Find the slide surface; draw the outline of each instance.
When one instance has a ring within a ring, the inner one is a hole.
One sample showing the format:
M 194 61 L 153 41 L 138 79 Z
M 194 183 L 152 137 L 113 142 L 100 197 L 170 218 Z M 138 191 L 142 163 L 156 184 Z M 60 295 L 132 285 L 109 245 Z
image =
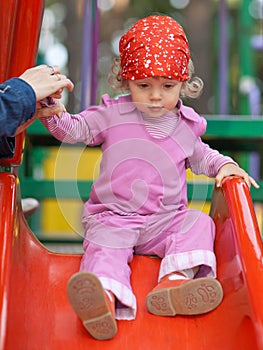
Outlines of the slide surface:
M 132 262 L 132 282 L 138 301 L 138 315 L 135 321 L 118 321 L 118 333 L 113 339 L 105 341 L 95 340 L 85 331 L 66 298 L 66 284 L 70 276 L 79 269 L 80 255 L 52 253 L 39 243 L 30 230 L 21 211 L 18 179 L 9 173 L 0 173 L 0 200 L 3 204 L 0 213 L 0 278 L 0 350 L 14 350 L 105 349 L 123 350 L 128 349 L 161 350 L 165 349 L 196 350 L 205 349 L 222 350 L 263 349 L 263 298 L 262 244 L 248 188 L 242 180 L 237 178 L 227 178 L 222 190 L 218 189 L 214 191 L 211 213 L 216 223 L 217 228 L 216 249 L 219 278 L 223 286 L 225 296 L 221 305 L 211 313 L 200 316 L 191 316 L 161 317 L 149 314 L 145 304 L 145 296 L 156 284 L 160 261 L 156 258 L 141 256 L 135 256 Z

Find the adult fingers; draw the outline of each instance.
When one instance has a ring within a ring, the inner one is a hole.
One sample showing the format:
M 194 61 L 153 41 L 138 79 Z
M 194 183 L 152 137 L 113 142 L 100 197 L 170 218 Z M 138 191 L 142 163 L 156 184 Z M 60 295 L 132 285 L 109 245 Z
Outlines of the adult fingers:
M 58 88 L 57 91 L 60 89 L 62 89 L 66 88 L 70 91 L 72 91 L 74 89 L 74 85 L 72 81 L 65 76 L 60 74 L 59 73 L 59 77 L 56 77 L 57 83 L 56 83 Z
M 60 73 L 60 69 L 59 66 L 55 65 L 50 65 L 46 67 L 50 70 L 50 74 L 52 75 L 55 75 Z

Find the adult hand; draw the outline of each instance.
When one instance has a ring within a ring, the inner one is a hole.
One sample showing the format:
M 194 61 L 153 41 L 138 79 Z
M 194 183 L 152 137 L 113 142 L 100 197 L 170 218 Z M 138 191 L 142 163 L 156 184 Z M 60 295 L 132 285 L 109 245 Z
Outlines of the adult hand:
M 57 98 L 61 94 L 64 88 L 66 88 L 70 91 L 72 91 L 75 85 L 66 76 L 61 74 L 58 66 L 53 66 L 41 65 L 26 70 L 19 78 L 24 80 L 32 87 L 35 92 L 36 96 L 36 100 L 39 101 L 49 96 L 53 95 Z

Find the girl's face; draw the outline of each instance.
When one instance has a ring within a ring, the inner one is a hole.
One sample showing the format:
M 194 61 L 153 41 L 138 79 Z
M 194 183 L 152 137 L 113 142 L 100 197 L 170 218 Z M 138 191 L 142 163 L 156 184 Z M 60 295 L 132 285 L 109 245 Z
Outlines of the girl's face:
M 160 117 L 167 113 L 167 111 L 176 111 L 176 105 L 177 105 L 183 83 L 179 81 L 163 77 L 150 77 L 145 79 L 137 80 L 129 80 L 128 83 L 132 98 L 133 101 L 138 109 L 142 112 L 155 117 Z

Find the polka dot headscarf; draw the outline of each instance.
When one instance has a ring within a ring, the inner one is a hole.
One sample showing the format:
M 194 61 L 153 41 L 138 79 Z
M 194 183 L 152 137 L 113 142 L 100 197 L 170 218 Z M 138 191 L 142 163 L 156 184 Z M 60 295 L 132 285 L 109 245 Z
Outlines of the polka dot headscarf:
M 136 80 L 154 76 L 161 76 L 181 81 L 185 81 L 189 79 L 188 65 L 190 57 L 190 52 L 187 39 L 183 29 L 175 20 L 167 16 L 151 16 L 140 20 L 134 24 L 130 30 L 121 37 L 119 45 L 122 72 L 121 74 L 124 79 L 132 80 Z

